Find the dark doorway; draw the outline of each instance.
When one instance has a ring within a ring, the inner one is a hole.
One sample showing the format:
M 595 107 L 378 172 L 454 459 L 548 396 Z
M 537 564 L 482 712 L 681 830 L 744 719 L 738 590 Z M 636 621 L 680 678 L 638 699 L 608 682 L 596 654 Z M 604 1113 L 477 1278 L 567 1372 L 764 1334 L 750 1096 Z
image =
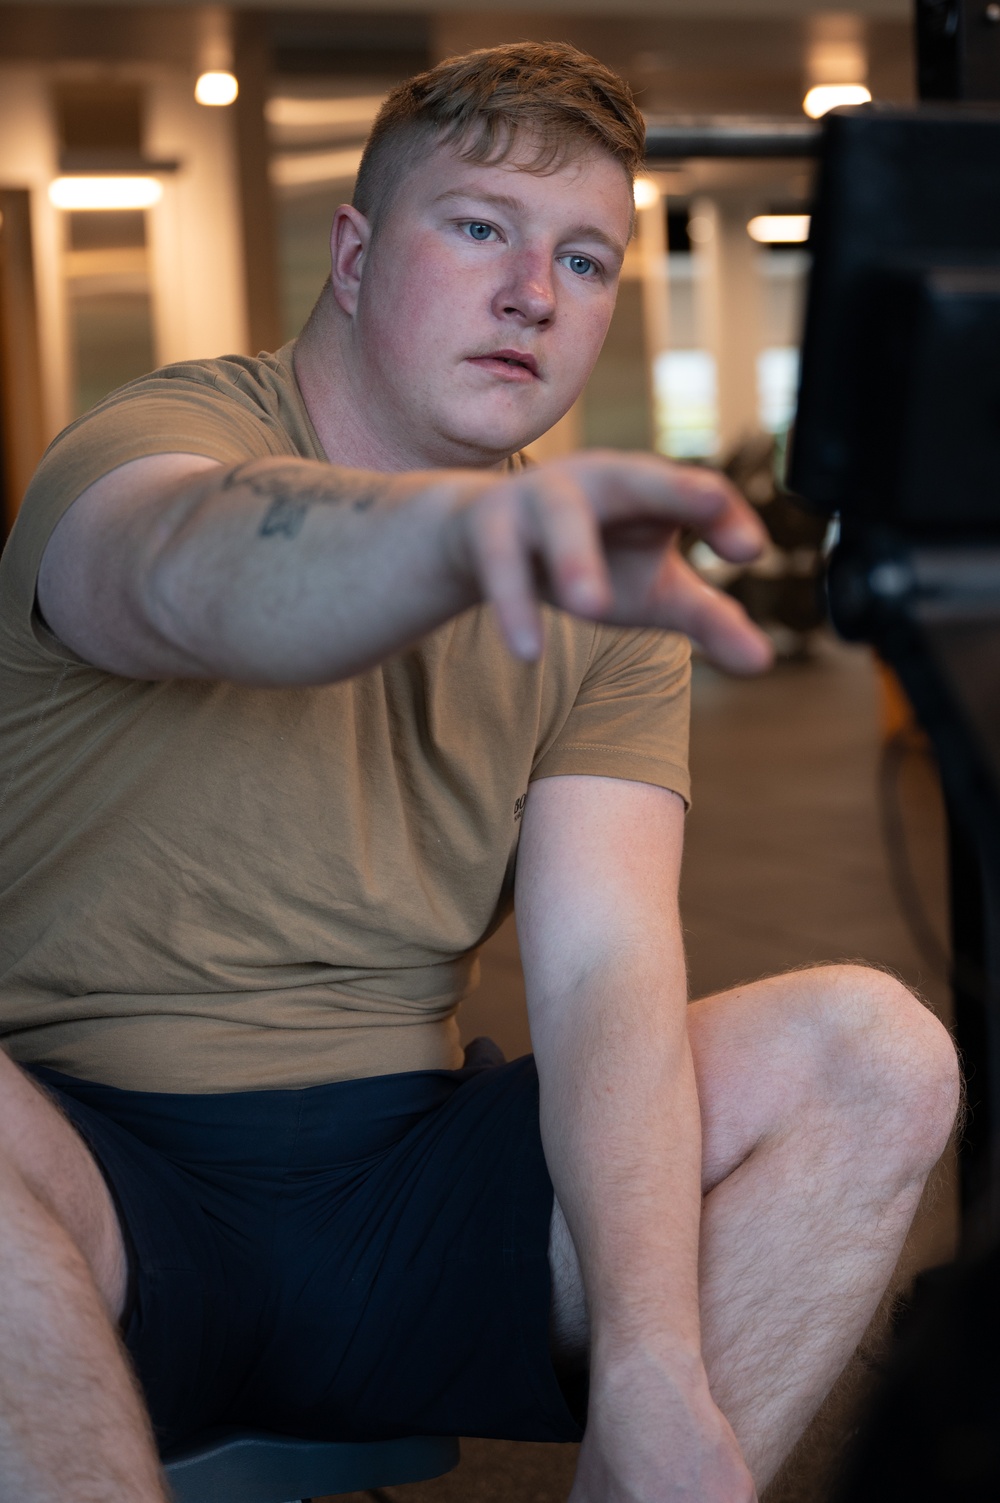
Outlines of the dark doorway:
M 11 528 L 22 497 L 44 447 L 40 359 L 31 236 L 30 199 L 28 190 L 0 188 L 0 381 L 0 526 L 4 539 Z

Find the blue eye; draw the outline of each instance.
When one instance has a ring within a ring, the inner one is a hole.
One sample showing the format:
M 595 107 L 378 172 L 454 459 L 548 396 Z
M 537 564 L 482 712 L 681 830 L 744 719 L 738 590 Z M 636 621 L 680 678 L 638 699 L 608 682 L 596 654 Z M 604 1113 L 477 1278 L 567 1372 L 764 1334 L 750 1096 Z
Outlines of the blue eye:
M 575 273 L 582 276 L 587 274 L 594 269 L 594 262 L 587 257 L 580 255 L 572 255 L 567 258 L 570 269 Z
M 466 227 L 471 238 L 481 242 L 486 240 L 493 232 L 492 227 L 487 224 L 479 222 L 470 222 Z

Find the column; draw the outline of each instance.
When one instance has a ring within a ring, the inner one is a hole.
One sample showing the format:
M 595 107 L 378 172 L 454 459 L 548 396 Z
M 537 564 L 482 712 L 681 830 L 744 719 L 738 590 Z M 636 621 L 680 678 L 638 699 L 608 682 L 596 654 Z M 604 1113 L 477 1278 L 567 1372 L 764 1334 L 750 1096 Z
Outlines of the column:
M 746 231 L 748 221 L 760 206 L 744 196 L 715 194 L 694 201 L 691 225 L 693 248 L 698 259 L 697 298 L 702 343 L 716 358 L 719 453 L 725 456 L 735 445 L 760 430 L 757 363 L 762 341 L 762 293 L 758 263 L 759 250 Z

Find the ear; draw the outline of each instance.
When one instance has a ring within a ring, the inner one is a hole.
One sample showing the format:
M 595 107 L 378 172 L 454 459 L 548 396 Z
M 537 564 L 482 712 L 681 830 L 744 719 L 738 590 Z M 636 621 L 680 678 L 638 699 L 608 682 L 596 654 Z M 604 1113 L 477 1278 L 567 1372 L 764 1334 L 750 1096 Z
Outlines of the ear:
M 353 316 L 357 305 L 365 258 L 371 238 L 371 228 L 367 219 L 351 205 L 341 205 L 336 209 L 331 232 L 331 285 L 335 299 L 347 314 Z

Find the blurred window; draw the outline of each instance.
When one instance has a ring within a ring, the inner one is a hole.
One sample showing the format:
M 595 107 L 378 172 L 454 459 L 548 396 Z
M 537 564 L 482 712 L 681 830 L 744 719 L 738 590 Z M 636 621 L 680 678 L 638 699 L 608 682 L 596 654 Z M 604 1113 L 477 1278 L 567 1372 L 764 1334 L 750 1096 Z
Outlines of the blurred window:
M 679 459 L 702 459 L 714 456 L 717 446 L 717 377 L 714 357 L 704 349 L 675 349 L 661 354 L 654 363 L 654 395 L 657 435 L 656 447 L 661 452 Z
M 67 292 L 75 416 L 86 411 L 114 389 L 156 366 L 145 211 L 95 209 L 63 211 L 63 273 Z M 54 104 L 60 144 L 60 166 L 62 173 L 89 174 L 136 172 L 142 166 L 143 92 L 140 85 L 112 78 L 61 80 L 54 85 Z
M 86 412 L 112 390 L 154 368 L 155 357 L 146 234 L 146 216 L 144 210 L 123 211 L 76 211 L 65 214 L 64 269 L 68 299 L 74 385 L 73 390 L 75 415 Z
M 758 387 L 761 423 L 766 431 L 777 436 L 784 435 L 793 420 L 796 403 L 800 357 L 798 348 L 785 346 L 765 349 L 758 355 L 757 366 Z
M 392 16 L 305 8 L 286 11 L 272 10 L 268 23 L 273 66 L 266 109 L 271 182 L 276 205 L 282 325 L 285 339 L 298 335 L 330 271 L 330 226 L 335 206 L 351 199 L 362 148 L 383 99 L 392 86 L 431 65 L 432 51 L 432 18 L 420 14 Z

